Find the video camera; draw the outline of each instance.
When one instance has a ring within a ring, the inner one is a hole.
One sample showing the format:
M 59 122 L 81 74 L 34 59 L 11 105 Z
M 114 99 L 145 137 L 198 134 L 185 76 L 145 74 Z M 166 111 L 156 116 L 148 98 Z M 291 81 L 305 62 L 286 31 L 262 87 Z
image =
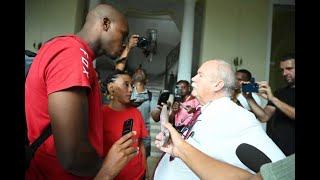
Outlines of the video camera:
M 253 92 L 258 93 L 259 91 L 258 92 L 259 88 L 259 86 L 256 82 L 255 84 L 255 79 L 256 78 L 252 77 L 249 84 L 242 84 L 242 92 L 246 93 L 247 92 L 251 92 L 251 93 Z

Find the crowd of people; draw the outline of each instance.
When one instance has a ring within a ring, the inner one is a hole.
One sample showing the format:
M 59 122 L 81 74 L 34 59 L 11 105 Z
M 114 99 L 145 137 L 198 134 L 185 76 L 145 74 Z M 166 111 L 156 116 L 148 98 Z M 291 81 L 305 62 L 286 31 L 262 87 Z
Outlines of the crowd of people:
M 52 126 L 52 134 L 38 149 L 25 174 L 25 179 L 150 179 L 149 174 L 153 174 L 152 179 L 248 179 L 252 178 L 261 179 L 283 178 L 294 179 L 295 153 L 295 58 L 292 54 L 281 59 L 280 68 L 287 84 L 285 87 L 273 92 L 268 82 L 258 81 L 259 91 L 255 93 L 241 91 L 242 85 L 250 82 L 252 75 L 246 68 L 234 72 L 230 64 L 223 60 L 215 59 L 205 61 L 191 80 L 179 80 L 176 84 L 180 89 L 178 96 L 166 104 L 168 108 L 168 123 L 160 124 L 170 131 L 170 138 L 167 146 L 161 146 L 162 134 L 157 135 L 156 147 L 164 152 L 153 172 L 149 172 L 147 161 L 151 151 L 150 118 L 159 123 L 162 104 L 152 110 L 151 101 L 153 96 L 146 86 L 148 80 L 146 71 L 141 66 L 131 75 L 126 70 L 130 50 L 136 47 L 139 35 L 131 35 L 127 41 L 129 33 L 128 21 L 120 11 L 108 4 L 99 4 L 88 12 L 83 28 L 77 33 L 57 37 L 43 44 L 34 60 L 25 83 L 25 108 L 28 131 L 28 138 L 31 144 L 48 126 Z M 256 173 L 242 162 L 235 152 L 241 143 L 247 143 L 257 148 L 269 158 L 272 162 L 261 164 L 260 173 Z M 104 54 L 115 61 L 115 70 L 102 80 L 92 62 Z M 132 119 L 129 133 L 123 134 L 125 121 Z M 261 97 L 268 102 L 265 107 L 261 107 Z M 267 134 L 259 122 L 267 123 Z M 101 97 L 107 97 L 107 103 L 103 103 Z

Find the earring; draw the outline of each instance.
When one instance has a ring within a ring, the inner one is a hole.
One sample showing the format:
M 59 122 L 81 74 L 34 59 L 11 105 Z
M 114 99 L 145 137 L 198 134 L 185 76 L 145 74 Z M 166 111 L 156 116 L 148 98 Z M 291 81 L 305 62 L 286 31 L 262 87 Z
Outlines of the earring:
M 114 94 L 113 96 L 114 92 L 109 92 L 111 93 L 107 96 L 108 100 L 113 100 L 114 98 Z

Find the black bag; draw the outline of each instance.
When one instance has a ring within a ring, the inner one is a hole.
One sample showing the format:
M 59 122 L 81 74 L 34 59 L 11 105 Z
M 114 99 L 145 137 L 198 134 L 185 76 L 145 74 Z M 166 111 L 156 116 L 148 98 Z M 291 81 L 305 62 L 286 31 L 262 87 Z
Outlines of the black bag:
M 25 133 L 26 137 L 25 148 L 25 171 L 27 170 L 32 159 L 33 158 L 36 151 L 41 144 L 52 134 L 51 125 L 49 125 L 39 137 L 30 145 L 29 146 L 29 142 L 27 134 L 27 130 L 26 119 L 25 121 Z M 36 54 L 28 50 L 25 50 L 25 55 L 26 55 L 30 57 L 35 57 L 36 55 Z M 29 63 L 31 64 L 25 66 L 25 78 L 26 78 L 32 63 Z

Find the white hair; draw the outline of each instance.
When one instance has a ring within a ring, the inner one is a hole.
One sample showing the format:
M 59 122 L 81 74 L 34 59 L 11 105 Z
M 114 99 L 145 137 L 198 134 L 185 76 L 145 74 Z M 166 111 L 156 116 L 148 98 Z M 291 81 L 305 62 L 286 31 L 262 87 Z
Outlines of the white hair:
M 227 62 L 223 60 L 219 59 L 215 59 L 215 60 L 218 64 L 216 71 L 213 72 L 213 77 L 216 79 L 213 79 L 214 81 L 219 79 L 224 81 L 224 85 L 223 89 L 225 90 L 225 94 L 230 97 L 233 93 L 236 83 L 234 72 L 230 64 Z

